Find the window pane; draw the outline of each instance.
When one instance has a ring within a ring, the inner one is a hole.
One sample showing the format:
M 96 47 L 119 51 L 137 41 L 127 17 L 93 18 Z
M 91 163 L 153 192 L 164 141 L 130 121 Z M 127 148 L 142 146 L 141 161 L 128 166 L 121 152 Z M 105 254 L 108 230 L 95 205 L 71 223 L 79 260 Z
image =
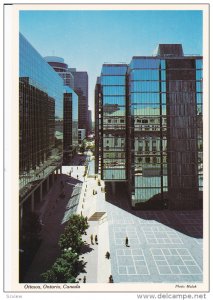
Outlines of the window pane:
M 110 106 L 110 104 L 118 106 L 118 105 L 120 106 L 124 106 L 126 101 L 125 97 L 123 96 L 103 96 L 103 104 L 105 105 L 109 104 Z
M 133 92 L 158 92 L 159 90 L 159 82 L 157 81 L 132 81 L 130 85 L 130 91 Z
M 106 95 L 125 95 L 125 86 L 103 86 L 103 94 Z
M 133 58 L 131 62 L 130 66 L 132 69 L 137 68 L 149 69 L 151 68 L 155 69 L 159 69 L 160 61 L 159 59 L 141 58 Z
M 136 69 L 138 70 L 132 70 L 130 79 L 133 80 L 159 80 L 159 70 L 140 70 Z
M 102 67 L 102 71 L 101 74 L 106 75 L 125 75 L 127 70 L 127 65 L 116 65 L 108 66 L 110 65 L 105 65 Z
M 125 76 L 102 76 L 101 79 L 101 84 L 104 85 L 125 85 Z
M 159 103 L 160 101 L 159 93 L 131 93 L 131 103 L 143 104 L 144 103 Z

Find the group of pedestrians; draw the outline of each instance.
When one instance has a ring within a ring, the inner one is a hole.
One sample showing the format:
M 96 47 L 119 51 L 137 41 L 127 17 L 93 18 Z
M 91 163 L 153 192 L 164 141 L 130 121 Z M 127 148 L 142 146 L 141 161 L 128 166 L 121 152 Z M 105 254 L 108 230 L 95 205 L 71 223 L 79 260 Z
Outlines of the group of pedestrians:
M 93 239 L 93 235 L 92 233 L 90 237 L 91 242 L 92 246 L 94 244 Z M 96 234 L 94 240 L 95 240 L 95 244 L 98 244 L 98 238 Z

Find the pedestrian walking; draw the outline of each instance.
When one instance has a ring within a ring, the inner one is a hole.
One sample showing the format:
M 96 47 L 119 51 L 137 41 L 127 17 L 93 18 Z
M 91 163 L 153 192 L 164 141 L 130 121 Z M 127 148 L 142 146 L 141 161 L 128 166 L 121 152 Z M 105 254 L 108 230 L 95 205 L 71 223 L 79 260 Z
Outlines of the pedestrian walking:
M 125 242 L 126 247 L 128 247 L 128 237 L 126 237 Z
M 105 255 L 105 256 L 108 260 L 110 257 L 110 253 L 107 251 Z
M 98 244 L 98 238 L 96 234 L 95 237 L 95 243 Z
M 109 278 L 109 283 L 113 283 L 114 281 L 112 275 L 110 275 Z
M 83 283 L 86 283 L 86 276 L 84 276 L 83 279 Z
M 91 241 L 91 244 L 93 244 L 93 235 L 92 233 L 90 237 Z

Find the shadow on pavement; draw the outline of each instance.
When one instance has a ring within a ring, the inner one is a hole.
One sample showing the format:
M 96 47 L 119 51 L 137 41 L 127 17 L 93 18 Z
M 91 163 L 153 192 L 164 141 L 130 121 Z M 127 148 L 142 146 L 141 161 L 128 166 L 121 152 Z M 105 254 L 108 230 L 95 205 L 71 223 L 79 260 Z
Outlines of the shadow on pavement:
M 81 273 L 87 273 L 85 269 L 87 262 L 85 262 L 82 260 L 81 259 L 78 263 L 78 270 L 77 271 L 78 275 L 77 276 Z
M 81 251 L 81 255 L 86 254 L 84 253 L 89 253 L 95 250 L 89 246 L 91 245 L 87 244 L 86 244 L 82 247 Z
M 79 198 L 78 190 L 75 201 L 73 203 L 74 197 L 70 197 L 76 188 L 76 185 L 79 185 L 79 190 L 83 182 L 65 174 L 59 174 L 57 180 L 54 185 L 45 198 L 45 202 L 41 203 L 43 206 L 37 207 L 38 213 L 43 207 L 45 208 L 42 214 L 42 220 L 43 224 L 41 234 L 42 242 L 30 266 L 28 266 L 28 270 L 25 275 L 23 282 L 28 282 L 32 283 L 41 282 L 40 274 L 46 272 L 53 264 L 60 254 L 60 249 L 58 245 L 58 241 L 60 236 L 63 232 L 70 215 L 77 212 L 76 211 Z
M 167 209 L 159 210 L 137 210 L 132 208 L 129 201 L 128 196 L 127 188 L 125 183 L 116 183 L 114 190 L 114 192 L 111 184 L 106 182 L 105 186 L 106 194 L 106 201 L 133 215 L 134 215 L 141 219 L 142 224 L 144 219 L 144 221 L 155 221 L 165 225 L 178 231 L 186 235 L 196 238 L 203 238 L 203 210 L 185 211 L 171 211 Z

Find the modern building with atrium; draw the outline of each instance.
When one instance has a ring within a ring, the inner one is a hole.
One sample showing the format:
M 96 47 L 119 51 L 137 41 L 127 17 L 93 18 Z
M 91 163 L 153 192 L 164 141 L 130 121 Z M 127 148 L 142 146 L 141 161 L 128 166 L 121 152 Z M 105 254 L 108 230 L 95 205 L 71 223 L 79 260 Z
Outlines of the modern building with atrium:
M 154 56 L 134 56 L 129 64 L 103 64 L 100 76 L 97 80 L 95 92 L 96 170 L 104 181 L 114 186 L 122 181 L 126 185 L 132 207 L 144 209 L 158 209 L 185 210 L 198 209 L 202 207 L 203 166 L 202 99 L 202 56 L 184 55 L 181 44 L 160 44 Z

